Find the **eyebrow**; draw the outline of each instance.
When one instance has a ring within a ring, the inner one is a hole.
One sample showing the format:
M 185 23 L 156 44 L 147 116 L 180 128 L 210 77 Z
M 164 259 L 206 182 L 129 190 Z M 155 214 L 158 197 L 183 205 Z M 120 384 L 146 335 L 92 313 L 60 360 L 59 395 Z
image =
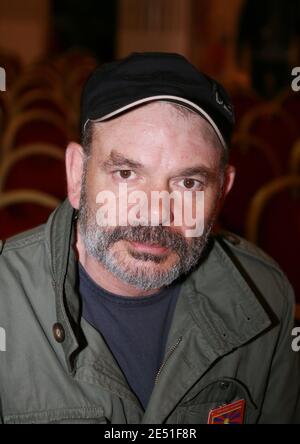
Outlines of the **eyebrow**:
M 126 157 L 117 151 L 113 149 L 107 159 L 102 162 L 101 161 L 101 166 L 106 170 L 107 170 L 113 167 L 118 167 L 125 166 L 129 168 L 140 169 L 144 167 L 140 162 L 135 161 L 132 159 Z
M 200 176 L 205 177 L 209 179 L 214 177 L 216 175 L 215 174 L 214 170 L 208 167 L 202 165 L 198 165 L 200 166 L 191 167 L 180 170 L 174 175 L 177 176 Z
M 116 167 L 127 167 L 130 169 L 142 169 L 146 167 L 143 164 L 134 160 L 124 156 L 123 154 L 113 149 L 107 159 L 101 162 L 101 167 L 107 171 L 111 168 Z M 198 166 L 185 168 L 176 172 L 176 173 L 172 174 L 173 177 L 182 176 L 188 176 L 186 177 L 195 176 L 201 176 L 210 179 L 214 178 L 215 174 L 214 170 L 210 168 L 203 165 Z

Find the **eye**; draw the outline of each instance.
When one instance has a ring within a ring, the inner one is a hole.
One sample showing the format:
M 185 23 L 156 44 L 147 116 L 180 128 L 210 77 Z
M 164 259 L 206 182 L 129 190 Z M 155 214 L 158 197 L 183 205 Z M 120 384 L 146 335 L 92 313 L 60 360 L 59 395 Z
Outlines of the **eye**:
M 131 179 L 133 178 L 135 173 L 131 170 L 117 170 L 119 171 L 115 171 L 114 173 L 118 178 L 125 179 Z
M 200 189 L 203 187 L 203 183 L 198 180 L 190 178 L 185 178 L 178 183 L 183 185 L 180 185 L 187 189 L 191 190 Z

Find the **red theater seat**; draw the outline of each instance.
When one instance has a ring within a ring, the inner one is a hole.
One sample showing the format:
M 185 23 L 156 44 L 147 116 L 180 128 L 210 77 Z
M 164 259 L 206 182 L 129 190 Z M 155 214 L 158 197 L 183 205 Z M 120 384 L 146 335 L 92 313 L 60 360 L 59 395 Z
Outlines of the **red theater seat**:
M 54 113 L 43 110 L 31 110 L 15 116 L 11 120 L 4 133 L 2 142 L 3 150 L 5 154 L 12 150 L 17 149 L 21 146 L 38 142 L 41 143 L 46 143 L 58 146 L 64 151 L 69 141 L 73 137 L 69 128 L 65 121 Z
M 18 114 L 30 110 L 36 110 L 34 109 L 42 110 L 56 114 L 61 118 L 67 121 L 72 110 L 68 110 L 67 106 L 63 98 L 52 93 L 48 91 L 31 91 L 25 94 L 20 98 L 16 100 L 12 107 L 12 115 Z
M 259 190 L 253 199 L 250 205 L 247 218 L 246 234 L 248 239 L 260 246 L 278 262 L 289 278 L 295 290 L 297 301 L 300 304 L 300 276 L 299 269 L 300 233 L 300 176 L 285 176 L 272 181 Z
M 250 201 L 260 187 L 272 179 L 279 176 L 282 172 L 280 164 L 274 153 L 269 145 L 254 137 L 236 134 L 233 139 L 229 162 L 236 167 L 236 177 L 234 185 L 228 196 L 226 198 L 225 203 L 220 216 L 220 221 L 223 227 L 240 235 L 244 236 L 246 212 Z
M 43 144 L 34 144 L 36 145 L 22 147 L 18 150 L 10 152 L 3 161 L 0 167 L 0 191 L 14 190 L 23 188 L 39 190 L 45 192 L 54 196 L 61 200 L 65 199 L 66 193 L 65 164 L 63 151 L 59 148 L 54 146 Z
M 38 91 L 42 91 L 46 92 L 49 91 L 58 95 L 62 92 L 63 80 L 59 73 L 52 68 L 46 65 L 37 65 L 31 67 L 26 71 L 21 74 L 18 79 L 14 84 L 10 92 L 11 94 L 11 99 L 12 103 L 21 98 L 25 94 L 29 92 Z
M 239 128 L 240 132 L 246 134 L 256 137 L 268 143 L 281 162 L 283 167 L 287 169 L 287 164 L 289 152 L 292 146 L 297 139 L 299 134 L 299 129 L 293 120 L 285 110 L 280 108 L 278 105 L 272 103 L 261 105 L 252 110 L 244 116 Z

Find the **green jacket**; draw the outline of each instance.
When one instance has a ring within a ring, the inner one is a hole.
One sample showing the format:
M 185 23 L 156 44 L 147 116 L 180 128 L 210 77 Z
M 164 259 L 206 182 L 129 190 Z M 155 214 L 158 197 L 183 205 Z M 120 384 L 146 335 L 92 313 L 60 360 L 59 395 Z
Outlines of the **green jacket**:
M 157 375 L 153 392 L 146 412 L 131 390 L 115 360 L 100 334 L 82 318 L 78 284 L 77 262 L 72 246 L 74 242 L 74 211 L 66 200 L 50 217 L 47 224 L 17 236 L 0 245 L 0 320 L 2 347 L 0 354 L 0 423 L 145 423 L 196 424 L 207 423 L 210 410 L 240 400 L 246 400 L 244 423 L 300 423 L 299 390 L 300 382 L 299 355 L 291 349 L 294 301 L 292 289 L 278 266 L 258 249 L 240 238 L 215 237 L 209 253 L 198 268 L 183 283 L 168 338 L 165 359 Z

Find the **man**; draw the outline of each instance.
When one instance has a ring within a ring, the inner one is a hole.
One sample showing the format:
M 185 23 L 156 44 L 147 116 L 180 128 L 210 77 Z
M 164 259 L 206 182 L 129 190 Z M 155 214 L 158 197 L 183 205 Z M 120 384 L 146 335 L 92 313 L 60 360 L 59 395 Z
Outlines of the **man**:
M 290 423 L 299 421 L 299 359 L 291 349 L 294 305 L 292 289 L 277 265 L 257 248 L 234 236 L 212 236 L 211 232 L 221 203 L 232 186 L 235 172 L 227 162 L 230 139 L 234 121 L 232 107 L 224 90 L 219 84 L 199 72 L 181 56 L 173 54 L 147 53 L 133 55 L 97 70 L 89 80 L 83 94 L 81 118 L 82 144 L 70 143 L 66 153 L 68 199 L 50 217 L 45 225 L 2 243 L 0 261 L 0 291 L 1 303 L 0 324 L 6 335 L 6 351 L 1 353 L 0 383 L 1 419 L 3 423 L 195 423 Z M 173 199 L 155 199 L 158 193 Z

